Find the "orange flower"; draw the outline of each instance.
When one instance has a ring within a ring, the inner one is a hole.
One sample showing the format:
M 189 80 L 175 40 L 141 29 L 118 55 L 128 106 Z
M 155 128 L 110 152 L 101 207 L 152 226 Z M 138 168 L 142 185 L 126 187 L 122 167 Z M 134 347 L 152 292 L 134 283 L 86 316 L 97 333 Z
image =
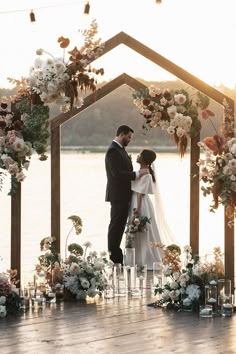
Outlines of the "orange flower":
M 63 48 L 67 48 L 70 43 L 70 42 L 69 38 L 65 38 L 62 36 L 60 37 L 59 37 L 57 41 L 58 41 L 59 44 L 60 42 L 60 47 Z
M 203 141 L 206 145 L 214 154 L 215 155 L 221 155 L 223 152 L 225 144 L 225 140 L 220 136 L 219 135 L 215 135 L 212 137 L 207 137 L 203 139 Z

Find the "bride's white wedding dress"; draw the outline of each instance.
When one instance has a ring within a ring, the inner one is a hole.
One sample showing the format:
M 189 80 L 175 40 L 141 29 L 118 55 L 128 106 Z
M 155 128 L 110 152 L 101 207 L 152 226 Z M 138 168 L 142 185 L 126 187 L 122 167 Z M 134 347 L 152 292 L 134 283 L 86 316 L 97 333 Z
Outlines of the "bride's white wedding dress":
M 136 264 L 143 265 L 147 264 L 147 268 L 152 271 L 153 267 L 153 262 L 157 262 L 162 260 L 162 253 L 161 248 L 151 247 L 151 243 L 161 243 L 166 246 L 175 242 L 174 237 L 171 233 L 166 223 L 165 223 L 160 194 L 157 183 L 153 182 L 151 174 L 147 174 L 132 182 L 131 188 L 133 192 L 132 195 L 129 216 L 129 221 L 133 214 L 133 209 L 137 207 L 137 193 L 143 194 L 142 199 L 140 214 L 151 218 L 151 223 L 146 223 L 147 231 L 136 233 L 134 242 L 135 246 L 135 260 Z M 154 201 L 152 201 L 150 195 L 154 195 Z

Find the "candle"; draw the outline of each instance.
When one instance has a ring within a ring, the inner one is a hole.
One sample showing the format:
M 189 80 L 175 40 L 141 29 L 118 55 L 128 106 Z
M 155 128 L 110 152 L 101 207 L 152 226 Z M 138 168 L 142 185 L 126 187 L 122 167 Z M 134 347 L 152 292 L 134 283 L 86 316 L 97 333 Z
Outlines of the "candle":
M 202 315 L 208 315 L 212 313 L 212 310 L 207 308 L 205 308 L 201 310 L 200 313 Z
M 212 306 L 210 305 L 206 305 L 204 306 L 200 306 L 200 314 L 199 312 L 200 317 L 212 317 Z
M 191 300 L 189 298 L 185 298 L 183 301 L 183 305 L 186 306 L 190 306 L 191 304 Z

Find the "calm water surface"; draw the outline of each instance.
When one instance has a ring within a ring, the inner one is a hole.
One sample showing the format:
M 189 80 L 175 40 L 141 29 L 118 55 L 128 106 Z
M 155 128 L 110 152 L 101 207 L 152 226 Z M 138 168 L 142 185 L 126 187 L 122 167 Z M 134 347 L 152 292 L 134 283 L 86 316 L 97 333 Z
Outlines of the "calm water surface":
M 61 163 L 61 221 L 62 255 L 64 257 L 65 239 L 72 226 L 71 221 L 66 218 L 74 214 L 81 216 L 83 223 L 83 232 L 78 236 L 71 234 L 68 243 L 77 242 L 81 244 L 88 240 L 92 242 L 92 249 L 99 250 L 107 250 L 107 228 L 109 221 L 110 204 L 104 201 L 106 181 L 104 162 L 104 153 L 83 153 L 75 151 L 71 152 L 62 152 Z M 22 185 L 22 270 L 24 274 L 28 274 L 30 270 L 33 270 L 40 252 L 39 244 L 41 239 L 50 235 L 50 158 L 45 162 L 38 161 L 37 156 L 33 156 L 28 175 Z M 189 169 L 190 163 L 188 153 L 182 160 L 176 153 L 160 153 L 157 158 L 158 176 L 166 218 L 180 245 L 189 244 Z M 224 247 L 223 207 L 214 214 L 208 211 L 211 199 L 200 196 L 200 254 L 211 253 L 214 246 Z M 7 194 L 9 187 L 9 179 L 5 178 L 3 191 L 0 195 L 0 255 L 3 259 L 0 263 L 0 270 L 4 270 L 10 266 L 10 198 Z M 133 165 L 137 168 L 136 159 L 137 154 L 132 154 Z

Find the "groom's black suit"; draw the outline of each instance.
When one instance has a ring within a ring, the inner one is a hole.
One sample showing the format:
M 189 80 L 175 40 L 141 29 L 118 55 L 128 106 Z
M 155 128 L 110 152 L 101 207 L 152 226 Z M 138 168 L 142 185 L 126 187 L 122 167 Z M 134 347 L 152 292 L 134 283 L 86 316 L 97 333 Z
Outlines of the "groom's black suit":
M 108 230 L 108 249 L 110 253 L 110 259 L 115 263 L 123 263 L 123 254 L 120 245 L 127 221 L 129 204 L 131 197 L 131 180 L 134 180 L 136 175 L 133 171 L 132 162 L 124 148 L 120 147 L 114 140 L 106 152 L 105 163 L 107 178 L 107 184 L 105 200 L 111 202 L 111 218 Z

